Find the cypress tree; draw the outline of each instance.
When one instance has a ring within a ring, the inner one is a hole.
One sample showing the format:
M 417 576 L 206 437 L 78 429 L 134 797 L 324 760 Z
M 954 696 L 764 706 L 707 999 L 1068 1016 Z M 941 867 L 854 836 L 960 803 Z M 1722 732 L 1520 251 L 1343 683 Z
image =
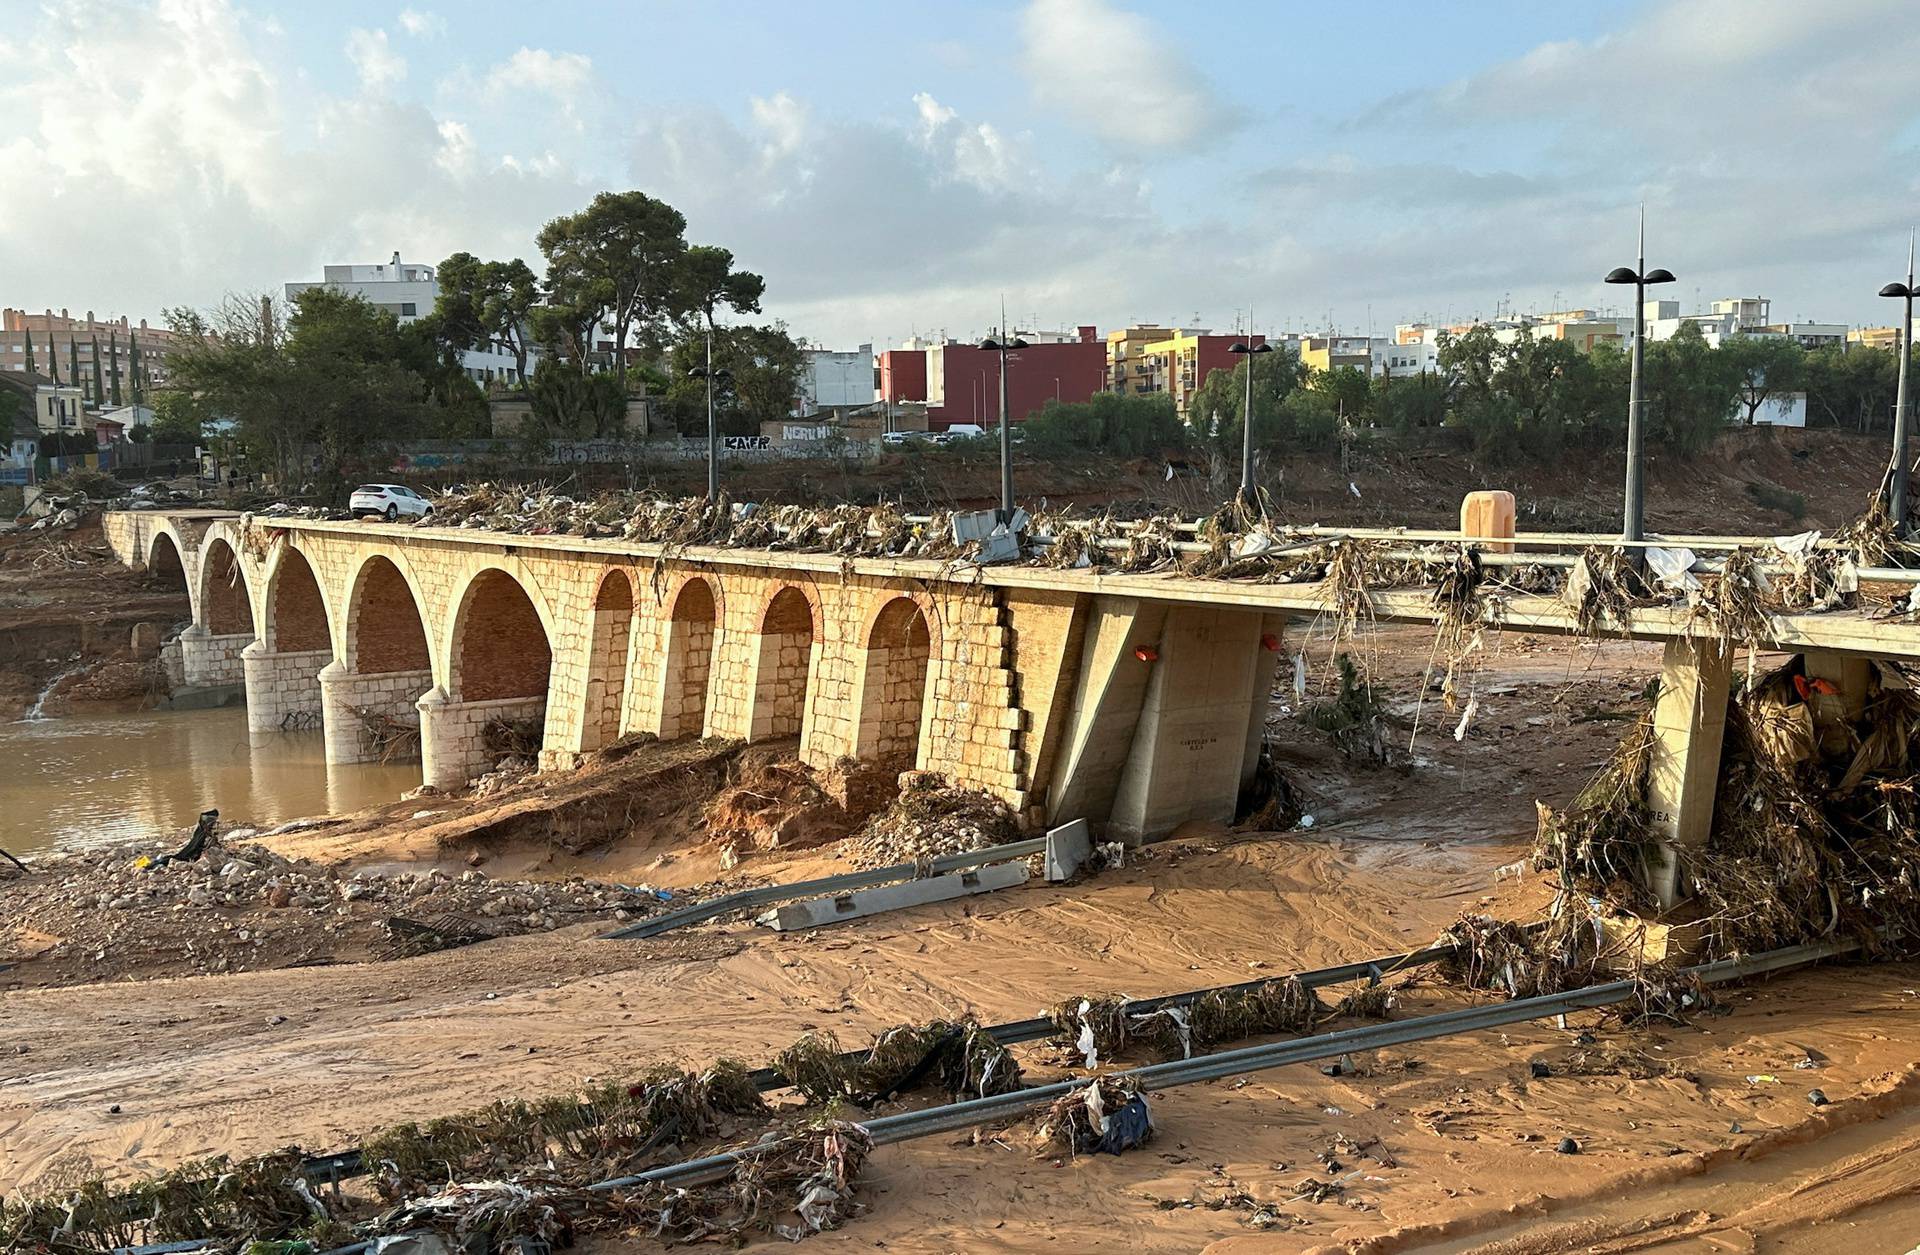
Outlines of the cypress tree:
M 121 374 L 117 346 L 117 333 L 110 332 L 109 346 L 111 403 L 116 409 L 124 404 L 121 383 Z
M 68 385 L 77 388 L 84 386 L 79 366 L 77 352 L 77 339 L 70 334 L 69 343 L 68 364 L 69 372 Z
M 130 331 L 130 369 L 133 398 L 135 405 L 143 404 L 145 397 L 142 373 L 142 361 L 137 339 L 137 334 Z
M 57 352 L 50 339 L 48 347 L 49 364 L 52 382 L 56 385 L 60 384 L 58 356 Z
M 25 367 L 27 374 L 35 373 L 36 368 L 33 337 L 29 328 L 25 336 Z
M 102 362 L 96 334 L 91 339 L 91 367 L 93 400 L 96 405 L 103 404 L 105 397 Z

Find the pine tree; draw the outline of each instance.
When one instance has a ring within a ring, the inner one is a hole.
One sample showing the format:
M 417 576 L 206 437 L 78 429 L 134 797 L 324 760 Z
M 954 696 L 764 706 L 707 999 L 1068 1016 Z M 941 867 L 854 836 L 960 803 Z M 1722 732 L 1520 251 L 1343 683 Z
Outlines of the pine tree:
M 121 382 L 121 375 L 117 345 L 117 334 L 110 331 L 109 347 L 110 369 L 111 403 L 116 409 L 124 405 Z
M 103 404 L 105 399 L 102 362 L 97 334 L 91 338 L 91 350 L 92 400 L 96 406 Z
M 36 367 L 33 338 L 30 329 L 25 334 L 25 371 L 30 374 L 35 373 Z

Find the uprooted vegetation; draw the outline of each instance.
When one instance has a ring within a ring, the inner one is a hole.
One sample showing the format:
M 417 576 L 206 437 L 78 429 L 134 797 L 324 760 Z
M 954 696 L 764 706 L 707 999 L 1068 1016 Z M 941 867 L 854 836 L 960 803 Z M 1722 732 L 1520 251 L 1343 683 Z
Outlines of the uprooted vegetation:
M 1704 847 L 1682 850 L 1681 885 L 1697 905 L 1698 919 L 1691 924 L 1710 957 L 1734 956 L 1837 935 L 1857 936 L 1871 949 L 1906 948 L 1920 932 L 1920 798 L 1920 701 L 1906 672 L 1881 663 L 1868 672 L 1861 707 L 1851 712 L 1836 684 L 1808 674 L 1804 659 L 1797 658 L 1771 673 L 1738 685 L 1728 701 L 1713 827 Z M 1625 910 L 1647 912 L 1655 907 L 1645 886 L 1655 844 L 1647 798 L 1653 744 L 1649 720 L 1630 729 L 1617 752 L 1563 814 L 1542 806 L 1535 863 L 1559 870 L 1569 891 L 1596 896 Z

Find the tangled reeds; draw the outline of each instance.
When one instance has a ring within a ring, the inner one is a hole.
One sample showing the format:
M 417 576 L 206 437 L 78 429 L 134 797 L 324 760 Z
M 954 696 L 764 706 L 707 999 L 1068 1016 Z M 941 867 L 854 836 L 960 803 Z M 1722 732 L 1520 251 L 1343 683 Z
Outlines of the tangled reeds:
M 238 1161 L 222 1157 L 191 1163 L 123 1189 L 94 1179 L 68 1195 L 33 1198 L 0 1196 L 0 1250 L 69 1253 L 112 1251 L 117 1248 L 202 1238 L 234 1243 L 247 1239 L 277 1240 L 301 1236 L 332 1221 L 327 1209 L 298 1174 L 299 1152 L 290 1151 Z
M 1070 1156 L 1093 1153 L 1119 1154 L 1150 1141 L 1154 1131 L 1144 1094 L 1120 1081 L 1105 1077 L 1090 1080 L 1082 1087 L 1056 1099 L 1040 1117 L 1033 1132 L 1036 1151 Z
M 1383 705 L 1378 701 L 1371 683 L 1362 677 L 1350 653 L 1342 652 L 1336 656 L 1337 690 L 1331 698 L 1306 706 L 1301 713 L 1302 720 L 1327 736 L 1331 744 L 1347 759 L 1382 766 L 1398 766 L 1401 760 L 1388 736 L 1389 718 Z
M 1016 1058 L 969 1016 L 955 1021 L 940 1020 L 892 1027 L 878 1034 L 863 1055 L 849 1056 L 830 1032 L 809 1032 L 773 1059 L 773 1064 L 809 1101 L 823 1104 L 848 1100 L 866 1107 L 933 1080 L 953 1098 L 984 1097 L 1022 1088 L 1022 1070 Z
M 365 708 L 356 708 L 354 712 L 361 725 L 363 742 L 378 762 L 385 764 L 398 760 L 419 757 L 421 752 L 421 728 L 417 718 L 405 720 L 389 712 Z
M 1058 1032 L 1057 1041 L 1077 1051 L 1089 1068 L 1138 1044 L 1166 1057 L 1186 1057 L 1224 1042 L 1272 1034 L 1309 1032 L 1318 1021 L 1338 1016 L 1382 1017 L 1392 1004 L 1384 985 L 1350 995 L 1331 1011 L 1312 989 L 1292 977 L 1259 983 L 1248 988 L 1213 991 L 1184 1006 L 1137 1007 L 1123 995 L 1113 994 L 1063 999 L 1045 1013 Z

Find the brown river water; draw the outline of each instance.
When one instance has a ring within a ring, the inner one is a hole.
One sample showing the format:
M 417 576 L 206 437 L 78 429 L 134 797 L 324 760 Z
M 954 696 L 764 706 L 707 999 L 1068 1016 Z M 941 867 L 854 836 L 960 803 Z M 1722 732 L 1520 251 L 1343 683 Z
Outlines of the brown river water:
M 421 782 L 419 764 L 327 766 L 319 732 L 278 734 L 250 746 L 244 707 L 188 712 L 148 712 L 0 723 L 0 848 L 19 855 L 49 849 L 183 836 L 204 809 L 218 807 L 224 821 L 264 828 L 296 818 L 343 812 L 394 799 Z

